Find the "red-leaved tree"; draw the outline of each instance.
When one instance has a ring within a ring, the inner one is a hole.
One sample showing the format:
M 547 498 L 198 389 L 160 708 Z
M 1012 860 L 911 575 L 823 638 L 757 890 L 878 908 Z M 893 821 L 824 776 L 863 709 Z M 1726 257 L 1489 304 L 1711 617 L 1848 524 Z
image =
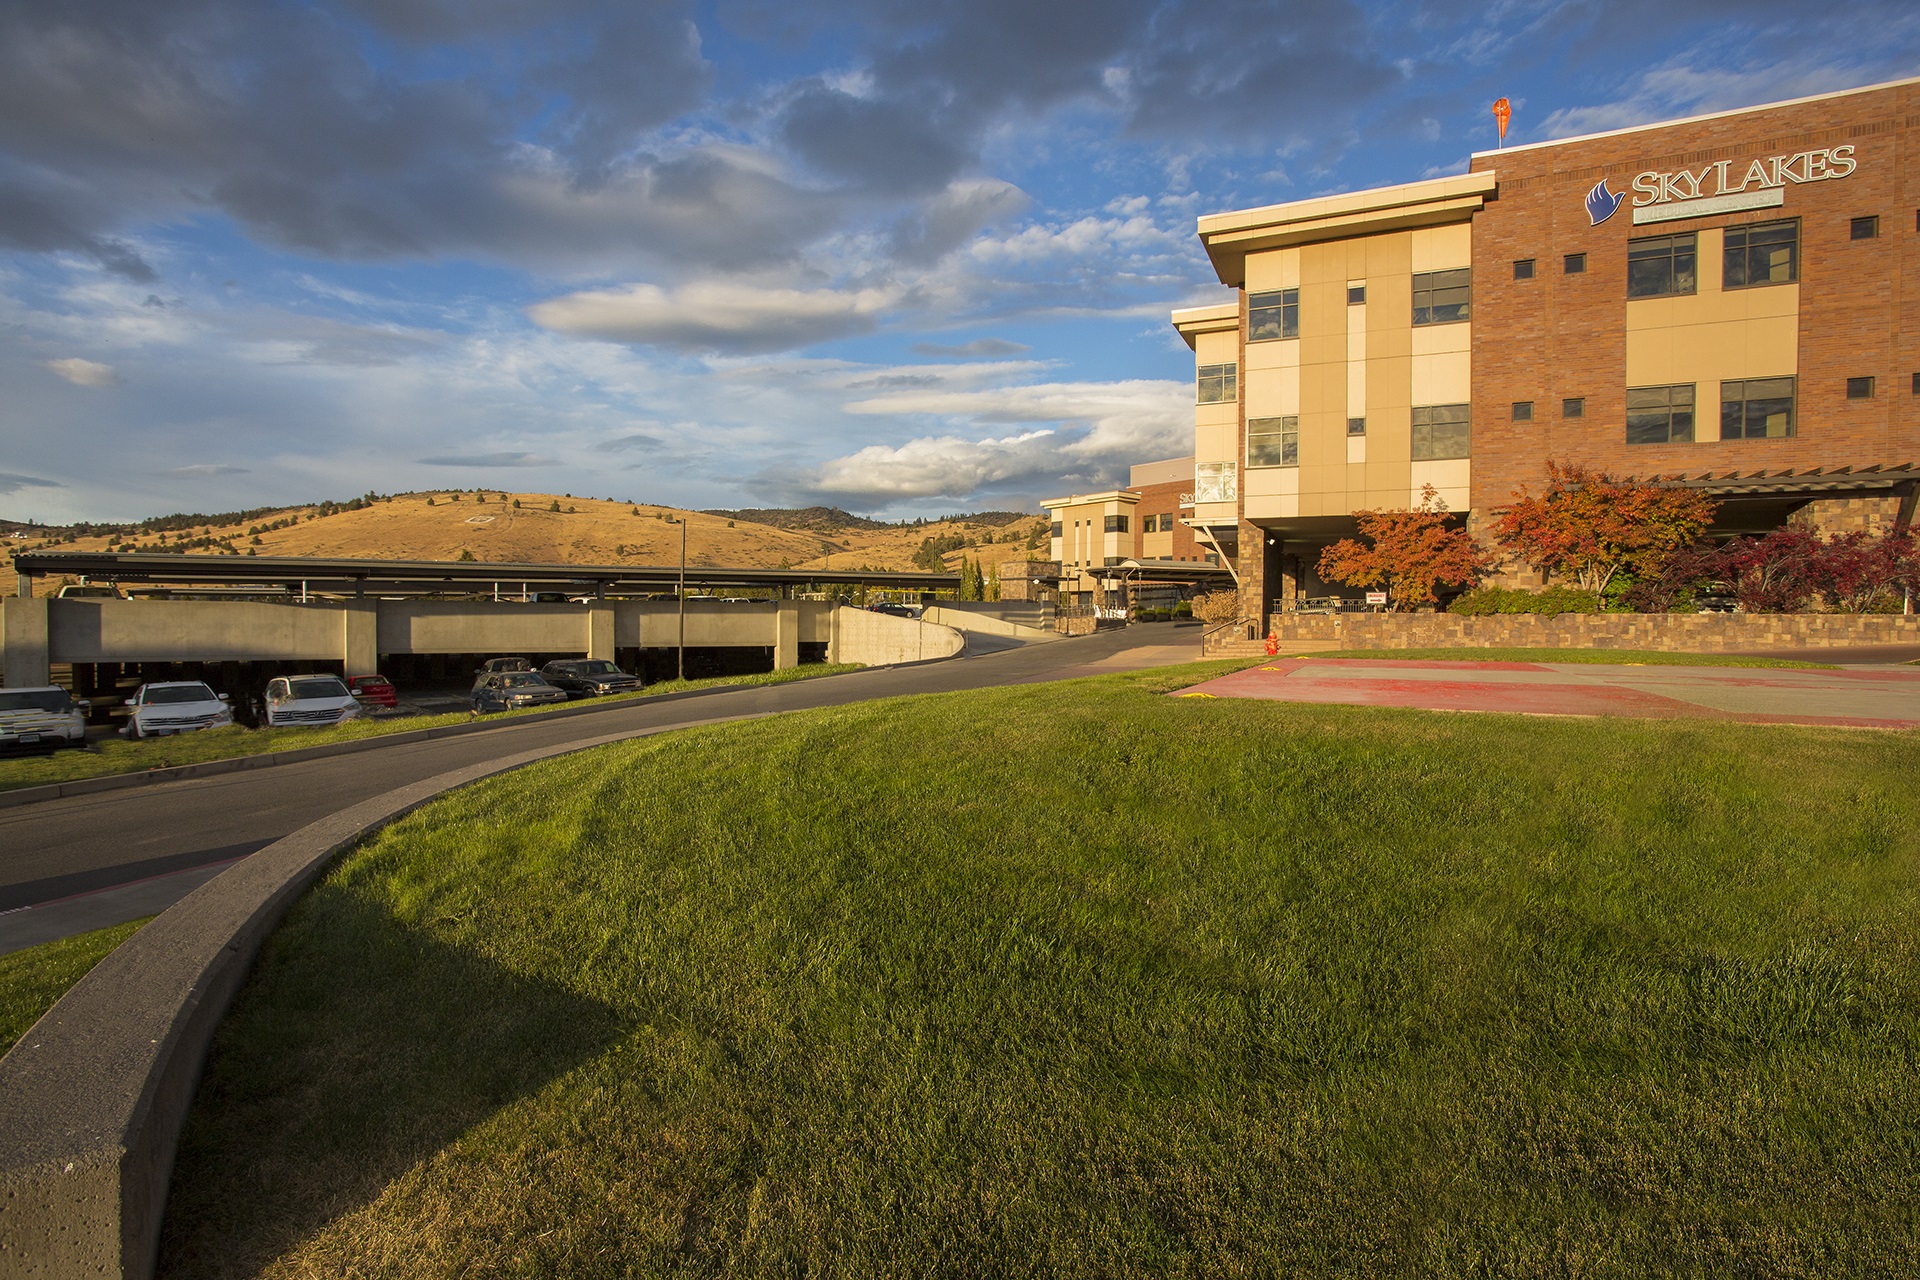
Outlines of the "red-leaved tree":
M 1622 480 L 1572 464 L 1548 461 L 1549 485 L 1538 497 L 1518 490 L 1514 502 L 1502 512 L 1493 532 L 1497 542 L 1539 571 L 1569 578 L 1603 605 L 1607 587 L 1622 571 L 1636 578 L 1657 577 L 1666 557 L 1698 536 L 1712 520 L 1716 504 L 1699 491 L 1659 484 Z
M 1419 508 L 1356 511 L 1354 517 L 1364 541 L 1347 538 L 1324 549 L 1317 565 L 1322 579 L 1368 589 L 1384 587 L 1393 608 L 1399 612 L 1436 601 L 1435 586 L 1471 586 L 1487 568 L 1486 558 L 1469 532 L 1446 527 L 1447 512 L 1433 485 L 1426 485 Z
M 1899 597 L 1920 583 L 1920 542 L 1910 530 L 1901 529 L 1874 536 L 1859 531 L 1836 535 L 1827 541 L 1813 569 L 1817 588 L 1831 610 L 1858 613 L 1866 612 L 1888 597 Z

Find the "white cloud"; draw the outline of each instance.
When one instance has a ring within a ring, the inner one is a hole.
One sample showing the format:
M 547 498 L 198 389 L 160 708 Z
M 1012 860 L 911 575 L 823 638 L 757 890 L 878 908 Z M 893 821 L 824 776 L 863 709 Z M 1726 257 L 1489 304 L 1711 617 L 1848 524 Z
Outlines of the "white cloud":
M 77 357 L 45 361 L 45 367 L 60 377 L 75 385 L 96 388 L 113 385 L 119 380 L 116 371 L 109 365 Z
M 648 284 L 578 292 L 531 306 L 527 313 L 537 324 L 560 333 L 639 345 L 659 345 L 688 351 L 767 352 L 797 348 L 872 330 L 883 313 L 900 301 L 900 290 L 891 288 L 797 290 L 718 280 L 696 282 L 671 289 Z
M 1055 383 L 973 390 L 907 390 L 870 397 L 844 406 L 848 412 L 866 415 L 926 415 L 975 426 L 1031 424 L 1035 429 L 974 438 L 952 431 L 922 436 L 900 445 L 873 445 L 825 463 L 802 479 L 804 491 L 847 500 L 885 504 L 932 497 L 961 497 L 992 488 L 1119 483 L 1133 462 L 1184 454 L 1191 444 L 1191 390 L 1185 383 L 1131 380 L 1111 383 Z

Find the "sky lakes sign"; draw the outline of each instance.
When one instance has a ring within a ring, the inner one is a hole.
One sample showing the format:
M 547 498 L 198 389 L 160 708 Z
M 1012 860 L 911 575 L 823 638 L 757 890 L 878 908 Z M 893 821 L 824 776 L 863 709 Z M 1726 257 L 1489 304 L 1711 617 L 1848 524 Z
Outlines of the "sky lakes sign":
M 1855 171 L 1854 145 L 1845 145 L 1753 160 L 1736 174 L 1735 161 L 1719 161 L 1695 170 L 1639 173 L 1631 183 L 1634 224 L 1655 223 L 1734 211 L 1782 206 L 1786 186 L 1845 178 Z M 1608 220 L 1625 199 L 1609 190 L 1604 179 L 1585 195 L 1592 226 Z

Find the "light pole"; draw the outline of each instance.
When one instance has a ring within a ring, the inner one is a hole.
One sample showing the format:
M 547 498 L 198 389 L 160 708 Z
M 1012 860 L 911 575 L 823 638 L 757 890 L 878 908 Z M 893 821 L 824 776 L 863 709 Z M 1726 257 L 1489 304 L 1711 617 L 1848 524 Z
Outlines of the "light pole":
M 677 678 L 684 683 L 685 677 L 684 657 L 685 653 L 685 580 L 687 533 L 687 520 L 683 518 L 669 518 L 669 522 L 679 524 L 681 528 L 681 543 L 677 595 L 678 617 Z

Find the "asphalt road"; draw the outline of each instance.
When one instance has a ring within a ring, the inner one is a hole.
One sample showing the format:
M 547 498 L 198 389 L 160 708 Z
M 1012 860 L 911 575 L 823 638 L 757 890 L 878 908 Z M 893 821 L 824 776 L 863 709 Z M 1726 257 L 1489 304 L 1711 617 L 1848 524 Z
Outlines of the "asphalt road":
M 632 730 L 839 705 L 885 697 L 1046 681 L 1198 658 L 1198 628 L 1149 624 L 1078 638 L 1005 649 L 987 642 L 965 656 L 939 663 L 864 671 L 773 686 L 725 688 L 660 703 L 639 701 L 545 723 L 535 719 L 489 731 L 273 767 L 31 804 L 0 813 L 0 953 L 113 920 L 135 918 L 178 898 L 231 862 L 340 808 L 445 771 L 530 749 Z M 112 890 L 113 909 L 54 912 L 48 905 L 107 895 Z

